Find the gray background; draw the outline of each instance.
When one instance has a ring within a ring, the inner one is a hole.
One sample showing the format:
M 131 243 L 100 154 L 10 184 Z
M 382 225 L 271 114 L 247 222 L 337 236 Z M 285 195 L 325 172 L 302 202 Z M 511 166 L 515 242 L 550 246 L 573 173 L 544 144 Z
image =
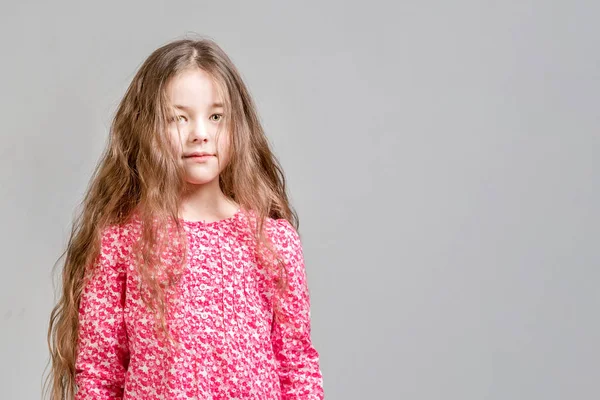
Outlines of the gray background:
M 0 198 L 2 273 L 0 295 L 0 399 L 39 399 L 43 368 L 48 360 L 46 340 L 48 318 L 54 301 L 50 272 L 66 241 L 71 219 L 104 145 L 112 113 L 137 68 L 153 49 L 170 40 L 196 33 L 215 38 L 236 63 L 256 99 L 264 124 L 288 177 L 293 202 L 299 213 L 313 307 L 313 340 L 321 355 L 327 399 L 600 399 L 599 253 L 599 179 L 600 7 L 598 1 L 472 1 L 252 2 L 151 1 L 55 2 L 3 2 L 0 8 L 1 133 Z

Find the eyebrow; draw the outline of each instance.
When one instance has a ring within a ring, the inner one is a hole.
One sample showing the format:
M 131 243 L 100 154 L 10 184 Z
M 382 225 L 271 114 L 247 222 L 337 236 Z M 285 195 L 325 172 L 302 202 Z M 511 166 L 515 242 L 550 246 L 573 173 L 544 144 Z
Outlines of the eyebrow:
M 191 109 L 192 108 L 184 105 L 174 105 L 173 107 L 187 111 L 190 111 Z M 212 104 L 211 108 L 223 108 L 223 103 L 217 102 Z

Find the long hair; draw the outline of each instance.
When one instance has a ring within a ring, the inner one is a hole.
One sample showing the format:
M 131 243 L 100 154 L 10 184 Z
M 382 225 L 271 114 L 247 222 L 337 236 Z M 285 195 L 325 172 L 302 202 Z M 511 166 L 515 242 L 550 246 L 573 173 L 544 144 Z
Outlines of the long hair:
M 298 219 L 288 200 L 285 179 L 281 166 L 272 152 L 260 122 L 254 102 L 236 67 L 223 50 L 211 39 L 202 38 L 197 40 L 183 39 L 170 42 L 155 50 L 140 67 L 121 100 L 112 122 L 107 146 L 94 172 L 72 227 L 66 250 L 59 259 L 63 259 L 61 297 L 51 313 L 47 338 L 51 356 L 51 372 L 43 384 L 52 400 L 73 399 L 75 392 L 75 369 L 79 324 L 79 307 L 88 269 L 99 254 L 102 230 L 109 226 L 124 224 L 135 218 L 141 222 L 141 233 L 136 244 L 136 267 L 147 289 L 146 305 L 154 310 L 158 324 L 167 335 L 165 315 L 166 311 L 165 284 L 158 279 L 157 272 L 162 260 L 160 255 L 165 246 L 187 242 L 168 239 L 160 227 L 176 225 L 180 238 L 185 236 L 178 218 L 180 196 L 184 188 L 184 174 L 166 134 L 171 111 L 169 106 L 166 88 L 171 79 L 189 68 L 199 68 L 210 75 L 223 96 L 224 116 L 230 137 L 230 159 L 218 178 L 222 192 L 242 208 L 251 211 L 255 217 L 254 234 L 261 254 L 275 253 L 263 229 L 266 218 L 287 219 L 297 230 Z M 285 287 L 285 269 L 281 259 L 275 254 L 271 266 L 278 277 L 277 289 Z M 185 260 L 185 252 L 181 245 L 178 250 L 182 264 Z M 170 284 L 177 280 L 176 271 L 168 279 Z

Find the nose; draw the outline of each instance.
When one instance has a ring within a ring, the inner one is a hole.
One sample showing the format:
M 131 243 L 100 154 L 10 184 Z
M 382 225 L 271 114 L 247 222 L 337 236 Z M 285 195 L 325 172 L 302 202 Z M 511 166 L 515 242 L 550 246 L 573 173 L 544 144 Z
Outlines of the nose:
M 188 139 L 192 142 L 198 142 L 196 141 L 206 142 L 209 137 L 209 128 L 208 124 L 201 120 L 197 120 L 191 124 L 191 128 Z

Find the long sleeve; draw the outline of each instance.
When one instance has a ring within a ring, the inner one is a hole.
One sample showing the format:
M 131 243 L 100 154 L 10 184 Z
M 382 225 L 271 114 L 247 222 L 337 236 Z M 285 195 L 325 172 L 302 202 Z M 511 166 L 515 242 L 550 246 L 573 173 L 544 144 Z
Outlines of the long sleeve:
M 118 228 L 110 227 L 103 231 L 100 253 L 94 262 L 94 273 L 84 286 L 79 309 L 79 325 L 78 348 L 75 367 L 77 391 L 74 400 L 97 400 L 122 399 L 126 372 L 129 361 L 129 352 L 127 342 L 127 334 L 124 322 L 123 313 L 125 295 L 126 273 L 119 258 L 121 244 Z
M 285 293 L 282 298 L 281 307 L 284 317 L 282 321 L 273 323 L 271 336 L 279 374 L 283 400 L 300 399 L 320 400 L 324 397 L 322 376 L 319 364 L 319 355 L 311 340 L 310 301 L 306 278 L 302 246 L 298 233 L 288 221 L 282 219 L 276 221 L 276 231 L 274 237 L 274 244 L 285 262 L 288 275 L 288 285 Z

